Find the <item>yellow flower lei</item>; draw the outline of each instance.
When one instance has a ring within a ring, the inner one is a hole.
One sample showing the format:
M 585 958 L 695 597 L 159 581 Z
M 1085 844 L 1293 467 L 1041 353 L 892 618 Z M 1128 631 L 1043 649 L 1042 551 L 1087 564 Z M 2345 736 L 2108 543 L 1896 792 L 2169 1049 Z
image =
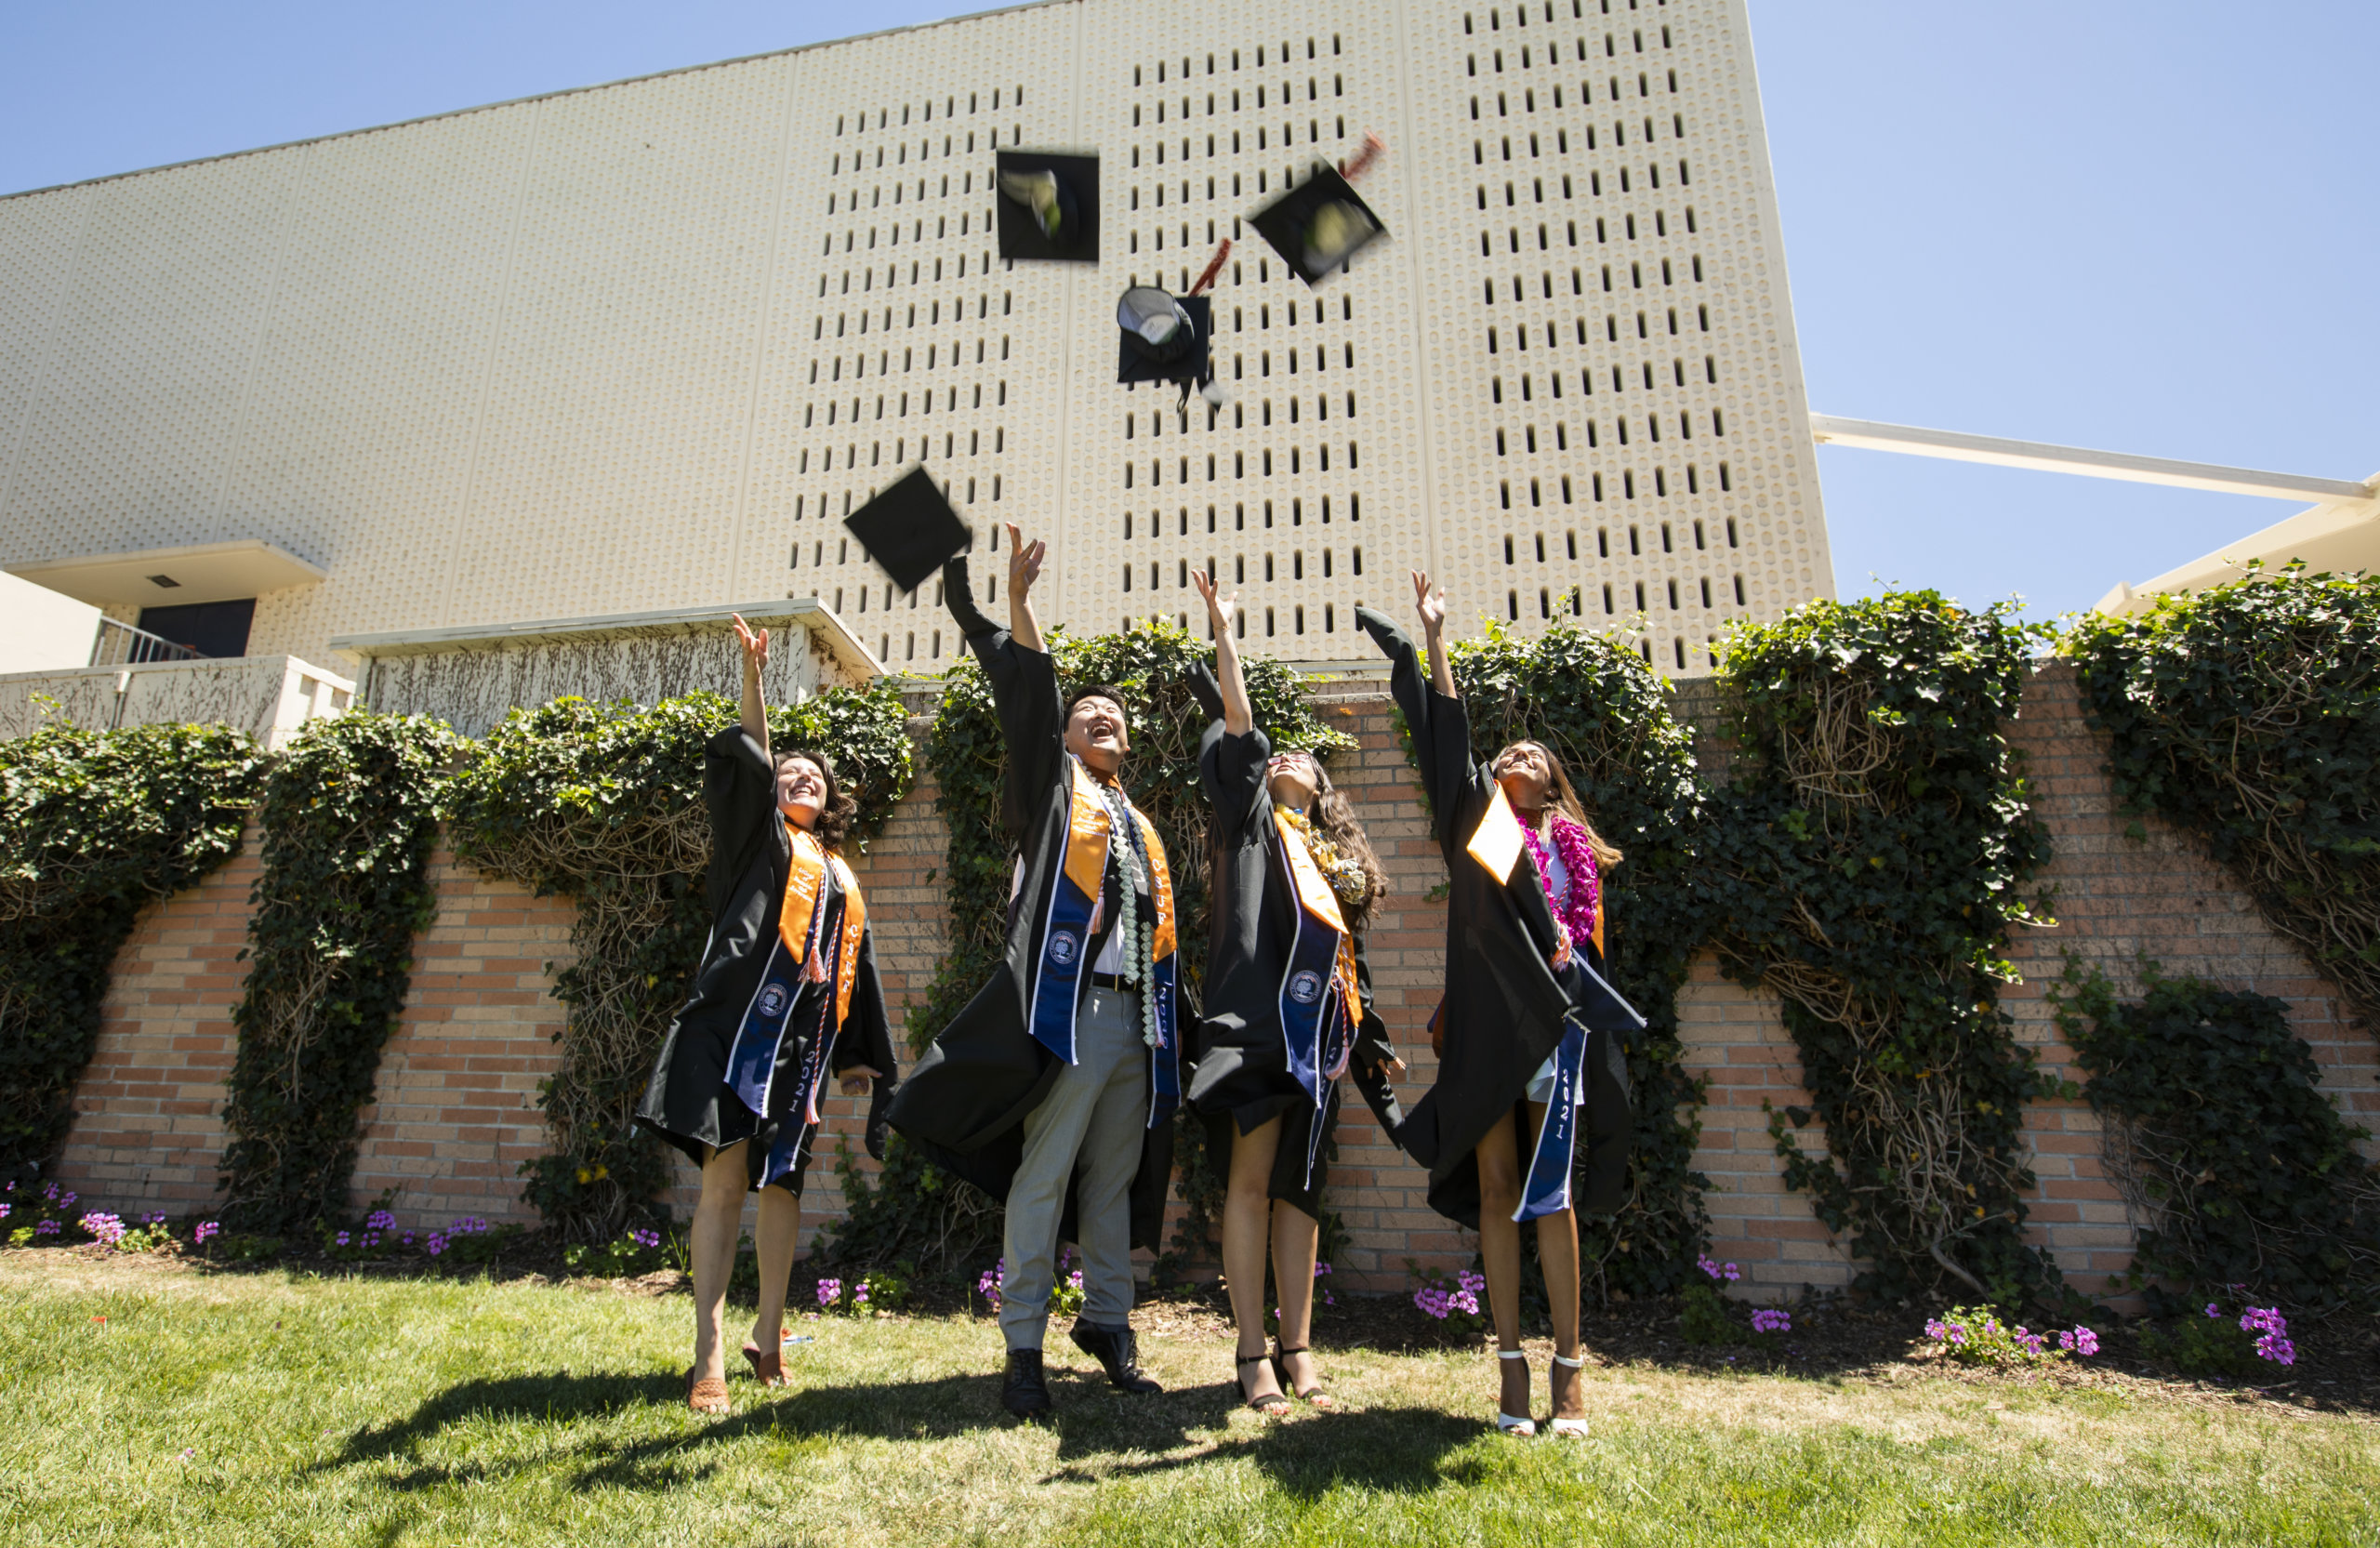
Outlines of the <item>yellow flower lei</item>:
M 1306 814 L 1289 807 L 1276 805 L 1276 811 L 1301 838 L 1341 902 L 1350 907 L 1358 907 L 1367 900 L 1370 881 L 1359 861 L 1341 853 L 1336 845 L 1316 829 Z

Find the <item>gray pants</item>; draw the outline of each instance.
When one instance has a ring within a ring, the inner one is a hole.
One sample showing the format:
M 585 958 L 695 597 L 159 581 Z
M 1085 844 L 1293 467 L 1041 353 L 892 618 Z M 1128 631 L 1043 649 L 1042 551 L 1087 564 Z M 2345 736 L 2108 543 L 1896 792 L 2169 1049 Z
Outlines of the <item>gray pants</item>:
M 1062 1069 L 1043 1102 L 1024 1120 L 1024 1154 L 1006 1200 L 1001 1327 L 1009 1350 L 1040 1350 L 1054 1278 L 1057 1235 L 1069 1184 L 1081 1163 L 1078 1230 L 1086 1299 L 1084 1320 L 1105 1328 L 1127 1327 L 1135 1290 L 1130 1243 L 1130 1190 L 1139 1166 L 1147 1115 L 1147 1065 L 1138 993 L 1093 986 L 1080 1003 L 1076 1030 L 1078 1064 Z

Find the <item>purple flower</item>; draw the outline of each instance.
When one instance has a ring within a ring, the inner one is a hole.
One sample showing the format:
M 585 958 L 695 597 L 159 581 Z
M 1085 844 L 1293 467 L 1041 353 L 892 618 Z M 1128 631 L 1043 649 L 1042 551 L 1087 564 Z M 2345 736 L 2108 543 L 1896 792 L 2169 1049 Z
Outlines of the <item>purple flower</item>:
M 60 1228 L 58 1220 L 45 1219 L 37 1224 L 34 1228 L 36 1236 L 46 1236 L 58 1234 Z
M 1780 1334 L 1792 1330 L 1790 1314 L 1783 1309 L 1761 1308 L 1752 1313 L 1752 1327 L 1756 1333 L 1769 1334 L 1774 1333 Z
M 193 1245 L 203 1245 L 212 1237 L 219 1232 L 220 1227 L 218 1222 L 210 1221 L 201 1223 L 193 1228 Z
M 817 1302 L 822 1308 L 827 1307 L 840 1298 L 842 1288 L 840 1279 L 822 1278 L 817 1283 L 815 1289 Z
M 377 1210 L 369 1214 L 364 1222 L 365 1227 L 376 1230 L 384 1231 L 393 1228 L 395 1223 L 393 1215 L 386 1210 Z
M 91 1211 L 83 1215 L 78 1224 L 84 1231 L 103 1244 L 113 1246 L 119 1243 L 126 1233 L 126 1227 L 116 1214 L 100 1211 Z
M 2099 1348 L 2099 1342 L 2094 1330 L 2085 1326 L 2079 1325 L 2070 1330 L 2060 1332 L 2058 1336 L 2059 1348 L 2064 1351 L 2084 1357 L 2096 1355 Z
M 2294 1364 L 2294 1350 L 2293 1342 L 2276 1333 L 2268 1333 L 2257 1339 L 2255 1352 L 2259 1357 L 2284 1367 Z
M 2220 1316 L 2219 1308 L 2215 1303 L 2210 1303 L 2205 1306 L 2204 1315 L 2211 1319 Z

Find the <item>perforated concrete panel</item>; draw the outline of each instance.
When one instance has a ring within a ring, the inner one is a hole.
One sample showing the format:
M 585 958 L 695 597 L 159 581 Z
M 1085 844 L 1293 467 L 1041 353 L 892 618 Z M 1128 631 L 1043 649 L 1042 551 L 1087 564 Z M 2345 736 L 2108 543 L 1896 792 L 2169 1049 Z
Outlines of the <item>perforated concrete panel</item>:
M 897 595 L 846 540 L 841 516 L 921 457 L 981 533 L 975 575 L 995 605 L 999 521 L 1054 540 L 1045 618 L 1094 631 L 1153 616 L 1200 619 L 1186 571 L 1211 563 L 1244 592 L 1250 645 L 1296 659 L 1364 658 L 1353 602 L 1407 610 L 1408 567 L 1440 576 L 1461 626 L 1643 628 L 1641 648 L 1668 671 L 1699 670 L 1723 625 L 1832 589 L 1748 33 L 1740 0 L 1540 0 L 1522 8 L 1376 1 L 1305 7 L 1063 1 L 0 201 L 0 563 L 262 536 L 326 568 L 324 585 L 260 599 L 251 649 L 321 656 L 329 635 L 699 605 L 771 590 L 824 597 L 892 666 L 931 671 L 957 648 L 936 595 Z M 1393 234 L 1315 291 L 1289 277 L 1240 218 L 1376 128 L 1390 152 L 1360 186 Z M 1005 265 L 994 256 L 991 152 L 1013 144 L 1103 156 L 1100 265 Z M 1238 242 L 1214 293 L 1223 408 L 1114 383 L 1116 298 L 1132 282 L 1184 288 L 1224 236 Z

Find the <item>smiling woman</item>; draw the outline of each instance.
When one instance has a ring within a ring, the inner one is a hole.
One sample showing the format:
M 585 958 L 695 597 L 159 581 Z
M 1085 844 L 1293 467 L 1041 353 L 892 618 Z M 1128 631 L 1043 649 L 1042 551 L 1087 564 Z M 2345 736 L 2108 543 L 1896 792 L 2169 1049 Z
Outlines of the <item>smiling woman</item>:
M 821 1119 L 819 1100 L 830 1071 L 849 1096 L 875 1088 L 867 1148 L 882 1158 L 881 1116 L 894 1083 L 889 1025 L 860 888 L 838 850 L 855 804 L 837 788 L 832 761 L 811 749 L 773 757 L 760 687 L 771 641 L 734 618 L 744 665 L 740 723 L 712 738 L 704 782 L 714 837 L 708 880 L 713 929 L 689 999 L 665 1038 L 636 1120 L 700 1167 L 703 1186 L 692 1230 L 696 1330 L 694 1362 L 687 1373 L 688 1402 L 706 1412 L 726 1408 L 721 1320 L 747 1190 L 760 1191 L 760 1313 L 744 1353 L 761 1382 L 780 1385 L 783 1310 L 800 1221 L 801 1184 Z

